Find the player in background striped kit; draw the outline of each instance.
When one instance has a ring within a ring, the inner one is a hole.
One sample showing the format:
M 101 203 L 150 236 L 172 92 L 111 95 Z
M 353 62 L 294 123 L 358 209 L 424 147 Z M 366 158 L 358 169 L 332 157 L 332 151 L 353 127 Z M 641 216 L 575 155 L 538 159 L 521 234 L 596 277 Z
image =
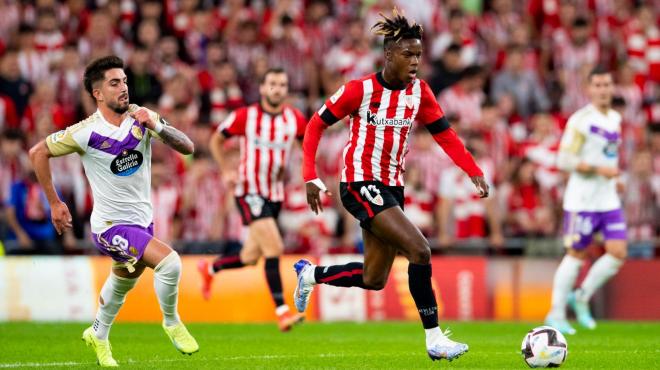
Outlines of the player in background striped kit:
M 204 260 L 200 261 L 198 269 L 202 277 L 202 294 L 206 299 L 210 299 L 213 277 L 218 271 L 256 264 L 261 257 L 265 257 L 265 274 L 276 308 L 279 330 L 288 331 L 295 324 L 303 320 L 303 315 L 290 312 L 288 306 L 284 303 L 279 266 L 279 256 L 283 253 L 284 245 L 276 222 L 279 214 L 284 196 L 283 178 L 288 157 L 295 139 L 303 136 L 307 121 L 299 111 L 285 103 L 288 93 L 288 77 L 282 68 L 271 68 L 262 77 L 260 88 L 261 99 L 259 103 L 238 109 L 230 114 L 212 136 L 210 145 L 213 156 L 220 166 L 223 181 L 234 188 L 237 206 L 243 220 L 244 225 L 248 226 L 248 235 L 241 249 L 236 251 L 227 251 L 210 264 Z M 226 139 L 234 136 L 240 136 L 241 154 L 240 164 L 238 170 L 229 168 L 222 152 Z

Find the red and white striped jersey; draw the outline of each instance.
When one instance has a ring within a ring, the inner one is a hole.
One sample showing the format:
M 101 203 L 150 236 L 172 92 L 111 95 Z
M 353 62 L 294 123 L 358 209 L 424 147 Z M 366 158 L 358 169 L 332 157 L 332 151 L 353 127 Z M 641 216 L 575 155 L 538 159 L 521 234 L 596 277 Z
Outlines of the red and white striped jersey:
M 282 178 L 283 171 L 294 140 L 303 136 L 307 122 L 301 112 L 290 106 L 285 106 L 280 114 L 272 115 L 264 111 L 258 103 L 234 111 L 222 122 L 218 129 L 225 137 L 242 136 L 240 151 L 241 155 L 237 184 L 235 190 L 235 196 L 243 196 L 249 194 L 257 194 L 272 201 L 284 201 L 284 190 Z
M 448 123 L 428 84 L 420 79 L 416 79 L 400 90 L 391 88 L 383 79 L 380 71 L 357 80 L 352 80 L 340 88 L 321 108 L 318 113 L 325 123 L 332 124 L 349 114 L 349 140 L 343 151 L 344 166 L 341 178 L 341 182 L 379 181 L 389 186 L 403 186 L 402 170 L 405 156 L 408 150 L 408 139 L 412 124 L 416 120 L 427 126 L 432 133 L 448 128 Z

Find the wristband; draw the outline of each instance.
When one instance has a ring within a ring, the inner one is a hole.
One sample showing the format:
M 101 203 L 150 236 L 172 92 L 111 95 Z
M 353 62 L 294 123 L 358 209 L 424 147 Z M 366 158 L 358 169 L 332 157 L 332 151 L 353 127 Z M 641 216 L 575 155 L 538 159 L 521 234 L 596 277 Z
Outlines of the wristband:
M 155 132 L 158 134 L 160 134 L 164 128 L 163 122 L 162 124 L 160 120 L 157 120 L 153 130 Z
M 326 192 L 327 192 L 327 188 L 320 178 L 315 178 L 315 179 L 305 182 L 313 184 L 318 187 L 321 191 Z

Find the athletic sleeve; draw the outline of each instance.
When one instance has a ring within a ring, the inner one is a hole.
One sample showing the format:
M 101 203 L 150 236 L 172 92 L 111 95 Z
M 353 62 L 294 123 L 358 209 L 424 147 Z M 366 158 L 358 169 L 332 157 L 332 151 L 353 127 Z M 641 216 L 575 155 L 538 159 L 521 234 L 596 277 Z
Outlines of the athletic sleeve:
M 87 146 L 80 137 L 80 124 L 76 124 L 67 128 L 67 129 L 56 132 L 48 136 L 45 141 L 51 155 L 57 157 L 67 155 L 73 153 L 77 153 L 81 154 L 85 153 L 85 149 Z
M 425 81 L 421 80 L 420 82 L 421 88 L 421 93 L 420 104 L 416 119 L 419 123 L 423 124 L 432 135 L 434 135 L 449 129 L 449 123 L 445 116 L 443 111 L 434 96 L 429 86 Z
M 228 115 L 224 121 L 218 126 L 218 132 L 222 133 L 225 137 L 238 136 L 244 135 L 245 133 L 247 118 L 247 108 L 239 108 Z
M 577 115 L 575 114 L 568 119 L 568 121 L 560 142 L 560 145 L 557 157 L 557 167 L 562 170 L 567 171 L 572 171 L 576 169 L 580 162 L 580 153 L 586 139 L 586 131 L 584 127 L 584 123 L 580 120 L 581 114 Z
M 574 155 L 578 155 L 586 139 L 586 131 L 583 126 L 585 125 L 580 121 L 578 116 L 573 115 L 568 121 L 560 143 L 560 152 L 573 154 Z
M 318 178 L 316 171 L 315 162 L 318 146 L 323 133 L 328 126 L 321 118 L 317 112 L 312 118 L 306 128 L 306 131 L 304 135 L 302 147 L 303 151 L 303 167 L 302 165 L 303 178 L 305 182 Z
M 352 80 L 339 88 L 325 103 L 318 112 L 319 117 L 328 125 L 332 125 L 346 116 L 355 113 L 358 109 L 362 101 L 363 89 L 362 81 Z

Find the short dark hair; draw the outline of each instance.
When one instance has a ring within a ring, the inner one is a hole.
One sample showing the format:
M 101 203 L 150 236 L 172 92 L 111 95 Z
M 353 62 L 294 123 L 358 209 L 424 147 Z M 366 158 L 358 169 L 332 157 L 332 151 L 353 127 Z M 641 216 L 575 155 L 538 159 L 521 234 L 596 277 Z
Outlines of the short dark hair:
M 479 65 L 474 64 L 474 65 L 467 66 L 461 73 L 461 79 L 465 79 L 477 77 L 482 75 L 484 71 L 484 68 Z
M 612 107 L 625 107 L 626 105 L 626 101 L 624 97 L 617 95 L 612 98 L 612 104 L 611 102 Z
M 86 90 L 93 99 L 94 97 L 92 93 L 93 89 L 93 84 L 104 79 L 106 71 L 115 68 L 124 68 L 124 63 L 122 59 L 113 55 L 102 57 L 93 61 L 86 67 L 83 78 L 84 86 Z
M 596 65 L 589 73 L 588 77 L 588 81 L 591 82 L 593 76 L 598 75 L 602 75 L 611 74 L 611 72 L 607 68 L 602 65 Z
M 395 43 L 403 39 L 422 39 L 423 30 L 422 26 L 414 22 L 410 24 L 407 18 L 399 13 L 398 9 L 394 8 L 392 12 L 392 17 L 389 18 L 380 13 L 382 20 L 378 21 L 372 28 L 374 34 L 384 36 L 384 45 L 387 46 L 391 43 Z
M 270 74 L 286 74 L 286 71 L 281 67 L 270 67 L 263 73 L 260 79 L 260 84 L 261 84 L 265 83 L 266 77 Z
M 26 137 L 23 131 L 17 128 L 6 128 L 0 135 L 0 139 L 2 139 L 10 141 L 19 141 L 24 144 L 25 144 L 26 140 Z
M 582 27 L 587 27 L 589 24 L 589 22 L 587 18 L 585 17 L 579 16 L 575 18 L 572 24 L 573 27 L 581 28 Z
M 460 44 L 456 43 L 451 43 L 447 48 L 445 51 L 445 53 L 449 52 L 460 53 L 462 48 L 462 47 Z

